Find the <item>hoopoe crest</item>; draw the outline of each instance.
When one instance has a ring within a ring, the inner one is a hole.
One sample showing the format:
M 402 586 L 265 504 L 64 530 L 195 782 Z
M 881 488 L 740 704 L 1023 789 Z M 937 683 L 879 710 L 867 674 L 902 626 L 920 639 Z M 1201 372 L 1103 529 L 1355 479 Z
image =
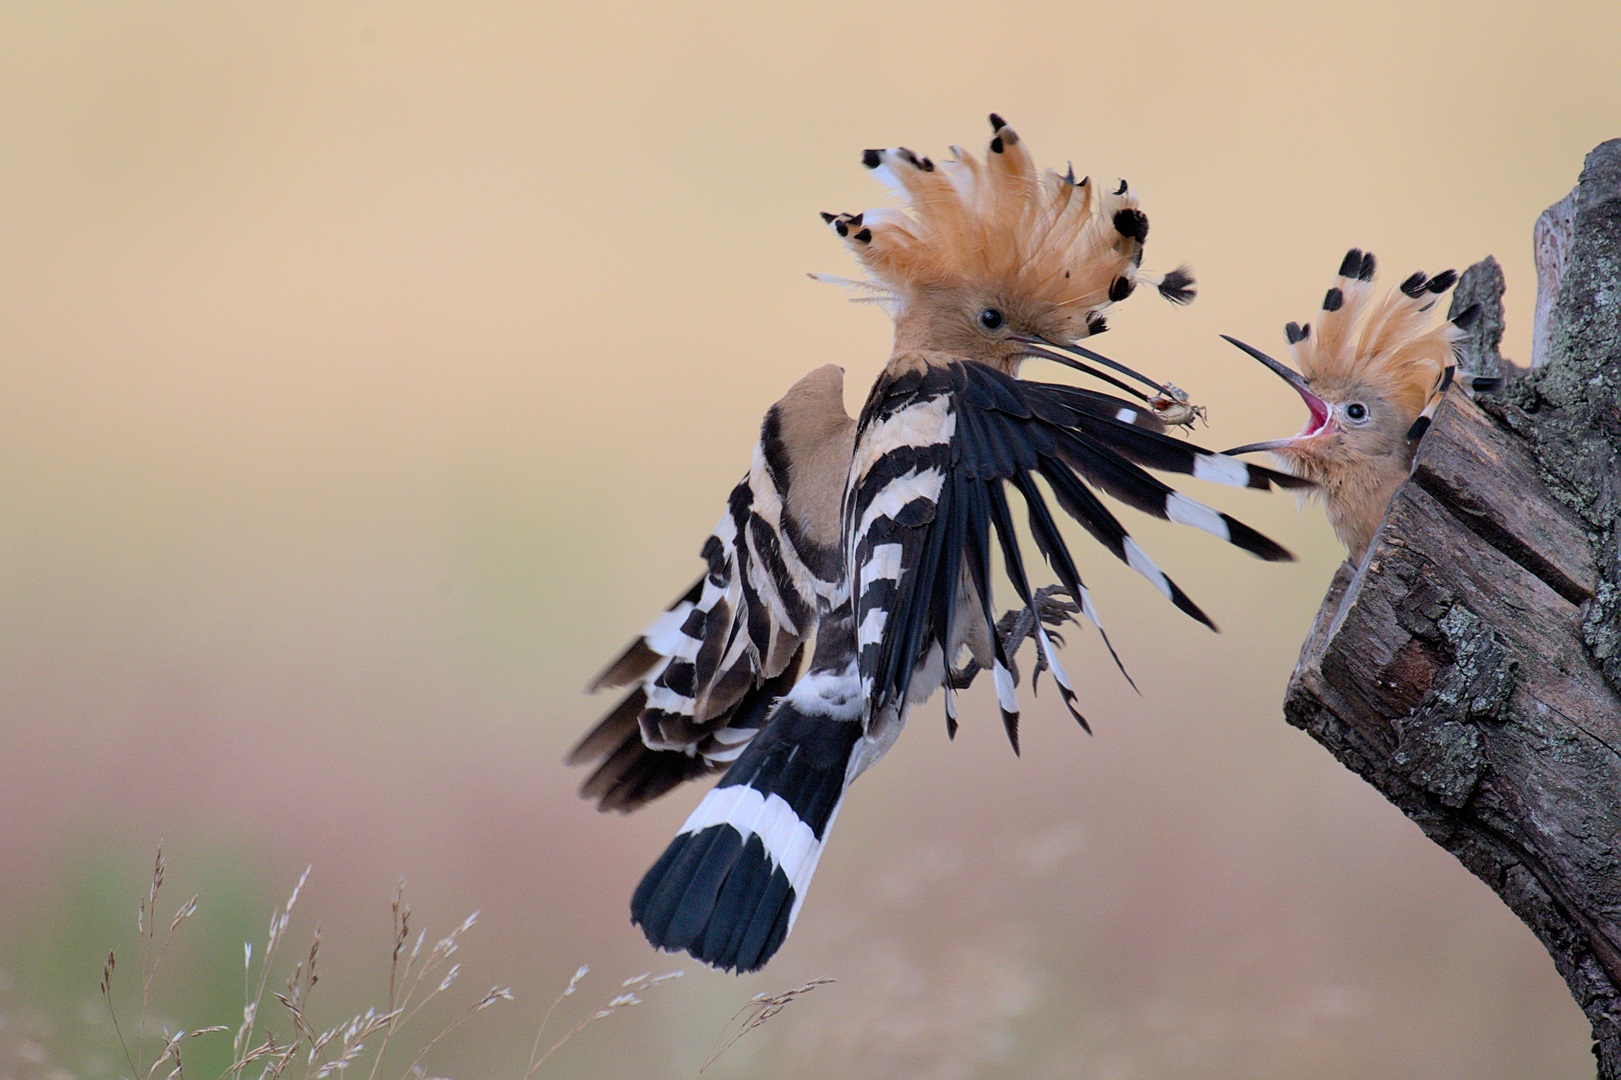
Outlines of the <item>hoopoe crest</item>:
M 1175 303 L 1188 303 L 1195 295 L 1193 278 L 1185 267 L 1157 276 L 1139 269 L 1149 222 L 1124 180 L 1112 193 L 1100 194 L 1090 179 L 1038 168 L 1017 133 L 992 113 L 993 136 L 985 162 L 960 147 L 951 147 L 956 159 L 938 163 L 903 148 L 866 151 L 862 162 L 903 199 L 910 211 L 886 207 L 855 214 L 823 214 L 871 277 L 860 284 L 890 306 L 895 318 L 895 352 L 932 351 L 992 364 L 1011 374 L 1027 353 L 1014 330 L 1055 343 L 1076 341 L 1106 329 L 1103 312 L 1146 281 Z
M 1325 297 L 1315 333 L 1310 324 L 1287 323 L 1285 333 L 1297 371 L 1234 339 L 1226 339 L 1260 361 L 1297 391 L 1310 412 L 1304 427 L 1293 437 L 1249 444 L 1226 451 L 1230 454 L 1269 449 L 1290 471 L 1316 482 L 1326 502 L 1330 521 L 1354 562 L 1361 562 L 1395 490 L 1408 474 L 1417 442 L 1455 373 L 1457 345 L 1479 316 L 1474 304 L 1449 320 L 1435 321 L 1432 308 L 1458 278 L 1451 269 L 1431 277 L 1415 272 L 1376 303 L 1372 301 L 1376 261 L 1373 254 L 1350 249 Z M 1482 390 L 1496 381 L 1467 376 L 1466 387 Z

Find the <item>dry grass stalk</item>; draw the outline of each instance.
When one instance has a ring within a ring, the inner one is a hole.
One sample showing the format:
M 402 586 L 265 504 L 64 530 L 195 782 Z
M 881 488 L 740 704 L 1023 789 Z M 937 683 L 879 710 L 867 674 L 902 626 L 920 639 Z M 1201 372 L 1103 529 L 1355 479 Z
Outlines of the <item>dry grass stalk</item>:
M 235 1080 L 241 1076 L 241 1070 L 258 1056 L 258 1049 L 244 1053 L 252 1039 L 274 956 L 289 924 L 291 912 L 313 868 L 307 865 L 285 906 L 272 913 L 267 936 L 267 947 L 261 961 L 261 973 L 257 988 L 250 993 L 252 954 L 251 942 L 244 945 L 244 976 L 245 1002 L 242 1022 L 233 1041 L 233 1052 L 237 1061 L 228 1074 Z M 273 1039 L 264 1045 L 274 1048 Z
M 393 904 L 395 933 L 390 972 L 390 998 L 387 1022 L 380 1025 L 381 1040 L 368 1080 L 375 1080 L 386 1056 L 389 1042 L 397 1029 L 419 1013 L 431 1001 L 452 986 L 459 974 L 460 964 L 452 964 L 434 988 L 418 999 L 418 993 L 431 977 L 459 948 L 458 938 L 476 923 L 479 913 L 475 911 L 447 936 L 439 940 L 423 959 L 421 953 L 426 931 L 421 931 L 402 969 L 399 962 L 405 940 L 409 937 L 410 906 L 403 901 L 403 878 L 397 889 Z M 488 996 L 454 1021 L 430 1042 L 430 1046 L 469 1015 L 501 997 Z
M 157 903 L 166 872 L 166 863 L 161 841 L 157 849 L 148 893 L 137 907 L 137 930 L 141 943 L 141 1021 L 136 1034 L 136 1048 L 133 1056 L 118 1019 L 112 995 L 112 980 L 116 965 L 115 952 L 109 951 L 100 986 L 114 1029 L 132 1076 L 151 1080 L 160 1065 L 172 1058 L 176 1063 L 172 1075 L 180 1075 L 180 1042 L 185 1039 L 225 1028 L 214 1027 L 169 1035 L 165 1030 L 165 1048 L 149 1066 L 145 1060 L 147 1020 L 150 991 L 158 969 L 178 928 L 198 909 L 198 896 L 194 896 L 177 909 L 161 942 L 156 939 Z
M 259 1015 L 275 961 L 289 929 L 292 912 L 312 871 L 307 866 L 284 905 L 272 911 L 256 980 L 253 973 L 254 947 L 244 942 L 244 1007 L 233 1040 L 233 1062 L 223 1077 L 243 1080 L 250 1065 L 257 1066 L 251 1080 L 279 1080 L 286 1074 L 316 1080 L 350 1072 L 367 1052 L 373 1054 L 367 1080 L 375 1080 L 382 1072 L 390 1041 L 434 999 L 452 988 L 461 970 L 453 960 L 463 935 L 477 923 L 478 911 L 425 951 L 426 931 L 412 935 L 410 905 L 404 900 L 404 881 L 399 882 L 392 904 L 394 929 L 389 964 L 389 998 L 386 1009 L 371 1008 L 342 1024 L 321 1031 L 308 1017 L 323 937 L 317 925 L 307 955 L 295 963 L 283 991 L 270 994 L 286 1013 L 294 1037 L 283 1044 Z M 156 936 L 156 907 L 167 866 L 160 846 L 148 892 L 137 910 L 137 929 L 142 941 L 142 1031 L 134 1054 L 125 1038 L 111 996 L 116 957 L 109 951 L 100 987 L 132 1077 L 138 1080 L 157 1080 L 160 1068 L 173 1063 L 163 1080 L 185 1080 L 181 1049 L 186 1039 L 232 1029 L 224 1024 L 164 1035 L 164 1046 L 149 1066 L 144 1058 L 147 1010 L 155 975 L 178 928 L 198 909 L 195 895 L 177 910 L 161 943 Z M 541 1053 L 541 1044 L 559 1006 L 578 989 L 591 967 L 582 964 L 546 1011 L 535 1037 L 524 1080 L 531 1080 L 563 1045 L 591 1024 L 643 1002 L 644 992 L 685 974 L 681 969 L 658 975 L 646 972 L 622 981 L 617 994 L 579 1020 Z M 776 995 L 758 995 L 734 1015 L 730 1024 L 742 1023 L 704 1062 L 697 1077 L 742 1037 L 767 1022 L 791 1002 L 833 979 L 821 978 Z M 499 1002 L 515 1000 L 510 987 L 494 986 L 418 1049 L 401 1075 L 403 1080 L 427 1077 L 421 1062 L 442 1039 L 473 1015 Z M 301 1056 L 306 1060 L 301 1074 L 293 1063 Z
M 412 1061 L 408 1074 L 416 1077 L 422 1074 L 420 1063 L 423 1057 L 446 1035 L 469 1017 L 502 1000 L 509 1001 L 515 1000 L 510 987 L 492 987 L 485 996 L 458 1016 L 437 1035 L 421 1048 Z
M 307 866 L 285 904 L 272 912 L 257 978 L 253 972 L 255 952 L 252 942 L 243 943 L 244 1007 L 233 1041 L 232 1063 L 223 1075 L 230 1080 L 277 1080 L 286 1075 L 318 1080 L 351 1070 L 368 1054 L 373 1055 L 368 1076 L 375 1078 L 382 1069 L 391 1038 L 435 998 L 453 988 L 461 966 L 451 962 L 461 938 L 477 921 L 477 911 L 424 953 L 425 934 L 419 934 L 410 952 L 410 907 L 404 901 L 402 880 L 393 902 L 395 932 L 390 961 L 388 1008 L 371 1008 L 345 1022 L 321 1031 L 310 1019 L 309 1005 L 316 983 L 323 936 L 317 925 L 307 954 L 295 963 L 282 992 L 272 992 L 292 1027 L 292 1039 L 280 1041 L 260 1014 L 277 956 L 287 936 L 292 912 L 312 871 Z M 163 1080 L 184 1080 L 182 1049 L 186 1039 L 231 1029 L 226 1024 L 163 1035 L 164 1045 L 150 1065 L 144 1058 L 150 996 L 158 969 L 177 930 L 199 907 L 196 895 L 176 910 L 163 939 L 156 938 L 157 905 L 167 866 L 160 845 L 147 894 L 137 908 L 137 929 L 142 948 L 141 1025 L 133 1049 L 126 1038 L 112 998 L 116 956 L 110 951 L 99 984 L 131 1077 L 137 1080 L 157 1080 L 164 1066 Z M 445 1036 L 472 1015 L 514 996 L 508 986 L 492 988 L 419 1048 L 401 1078 L 426 1076 L 420 1062 Z M 304 1058 L 302 1071 L 294 1061 Z
M 833 984 L 836 980 L 829 978 L 817 978 L 787 991 L 774 995 L 758 994 L 732 1017 L 731 1024 L 745 1017 L 740 1028 L 715 1049 L 693 1076 L 699 1076 L 732 1046 L 751 1031 L 762 1026 L 796 999 L 809 993 L 818 986 Z
M 563 999 L 573 994 L 582 978 L 590 971 L 589 965 L 582 964 L 576 971 L 566 987 L 551 1004 L 534 1039 L 529 1066 L 522 1080 L 530 1080 L 553 1054 L 587 1026 L 618 1011 L 642 1003 L 643 999 L 637 995 L 659 984 L 682 977 L 685 970 L 677 970 L 656 976 L 648 972 L 623 980 L 620 989 L 628 991 L 614 997 L 605 1005 L 587 1016 L 559 1038 L 541 1055 L 539 1049 L 545 1030 L 558 1006 Z

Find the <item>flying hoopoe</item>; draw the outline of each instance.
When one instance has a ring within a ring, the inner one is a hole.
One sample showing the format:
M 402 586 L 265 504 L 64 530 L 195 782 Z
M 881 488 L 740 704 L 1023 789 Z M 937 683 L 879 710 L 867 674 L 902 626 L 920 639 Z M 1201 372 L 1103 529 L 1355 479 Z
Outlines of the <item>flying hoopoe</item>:
M 1288 323 L 1284 330 L 1299 373 L 1230 336 L 1225 339 L 1257 359 L 1295 388 L 1309 409 L 1309 420 L 1296 436 L 1232 448 L 1228 455 L 1268 449 L 1293 473 L 1315 481 L 1326 502 L 1329 519 L 1353 563 L 1360 563 L 1398 486 L 1409 474 L 1417 443 L 1456 372 L 1456 345 L 1480 315 L 1474 304 L 1447 321 L 1432 323 L 1431 308 L 1458 278 L 1452 269 L 1428 278 L 1423 272 L 1413 273 L 1377 305 L 1369 305 L 1376 264 L 1374 255 L 1352 248 L 1344 257 L 1336 280 L 1326 293 L 1316 333 L 1309 324 Z M 1465 375 L 1464 384 L 1468 390 L 1488 389 L 1499 380 Z
M 856 421 L 844 414 L 834 368 L 809 375 L 767 415 L 751 469 L 705 549 L 709 572 L 609 668 L 595 685 L 631 685 L 629 696 L 573 751 L 571 762 L 603 760 L 583 790 L 607 808 L 627 809 L 694 775 L 729 766 L 633 894 L 632 915 L 651 943 L 725 969 L 754 970 L 771 957 L 790 930 L 848 785 L 893 745 L 910 707 L 944 686 L 948 732 L 958 725 L 955 696 L 974 670 L 990 669 L 1006 730 L 1017 751 L 1018 705 L 1009 646 L 996 629 L 991 577 L 992 534 L 1038 650 L 1073 715 L 1085 725 L 1045 624 L 1063 616 L 1030 587 L 1005 487 L 1019 491 L 1035 543 L 1078 609 L 1099 625 L 1077 567 L 1036 476 L 1044 480 L 1061 509 L 1183 611 L 1210 626 L 1210 619 L 1147 557 L 1095 491 L 1164 519 L 1195 526 L 1270 561 L 1292 556 L 1248 526 L 1174 491 L 1141 466 L 1247 488 L 1310 484 L 1169 438 L 1149 399 L 1120 374 L 1174 400 L 1171 390 L 1075 343 L 1104 329 L 1104 312 L 1145 282 L 1176 303 L 1192 299 L 1193 280 L 1185 268 L 1158 277 L 1139 270 L 1148 221 L 1125 184 L 1102 194 L 1087 180 L 1038 170 L 1018 136 L 996 116 L 985 161 L 958 148 L 940 165 L 904 149 L 868 150 L 863 159 L 910 207 L 824 216 L 870 276 L 858 284 L 890 308 L 895 320 L 894 349 Z M 1022 361 L 1035 356 L 1071 365 L 1129 393 L 1130 400 L 1082 388 L 1017 378 Z M 806 673 L 794 676 L 804 644 L 815 639 Z

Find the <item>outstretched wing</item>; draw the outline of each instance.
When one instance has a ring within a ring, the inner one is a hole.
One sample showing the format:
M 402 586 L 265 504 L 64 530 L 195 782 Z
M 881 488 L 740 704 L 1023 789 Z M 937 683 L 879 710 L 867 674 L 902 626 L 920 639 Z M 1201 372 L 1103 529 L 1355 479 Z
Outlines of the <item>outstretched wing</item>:
M 829 365 L 801 379 L 765 416 L 750 472 L 732 491 L 726 512 L 702 548 L 708 571 L 593 681 L 589 690 L 629 686 L 628 695 L 568 754 L 568 764 L 599 763 L 580 791 L 603 809 L 631 810 L 686 780 L 700 776 L 736 758 L 765 721 L 771 702 L 791 688 L 799 669 L 805 640 L 815 632 L 819 595 L 829 594 L 840 574 L 838 528 L 840 497 L 854 439 L 854 425 L 842 405 L 842 370 Z
M 995 623 L 990 572 L 992 530 L 1014 589 L 1023 605 L 1033 601 L 1005 487 L 1019 491 L 1036 546 L 1091 622 L 1102 629 L 1067 543 L 1035 477 L 1042 477 L 1063 511 L 1188 615 L 1213 626 L 1210 619 L 1144 552 L 1096 493 L 1100 491 L 1154 516 L 1203 529 L 1266 560 L 1289 560 L 1290 553 L 1251 528 L 1176 491 L 1146 471 L 1145 467 L 1243 487 L 1302 486 L 1302 480 L 1214 453 L 1166 435 L 1134 404 L 1076 387 L 1020 380 L 989 366 L 967 361 L 918 364 L 876 390 L 863 413 L 844 512 L 853 526 L 849 569 L 855 601 L 860 670 L 872 717 L 904 712 L 910 698 L 926 697 L 964 644 L 993 672 L 1004 723 L 1017 749 L 1018 698 L 1002 641 L 986 630 Z M 1040 618 L 1033 631 L 1071 712 L 1085 724 Z M 948 720 L 956 716 L 951 688 L 946 686 Z

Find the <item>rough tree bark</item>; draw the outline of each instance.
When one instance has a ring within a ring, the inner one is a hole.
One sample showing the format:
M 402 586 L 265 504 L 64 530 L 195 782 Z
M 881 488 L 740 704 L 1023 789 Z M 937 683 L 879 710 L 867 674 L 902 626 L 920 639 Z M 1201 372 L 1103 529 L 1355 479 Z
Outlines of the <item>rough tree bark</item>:
M 1621 139 L 1590 152 L 1576 189 L 1555 208 L 1569 221 L 1556 295 L 1539 315 L 1540 366 L 1511 375 L 1502 394 L 1473 403 L 1455 389 L 1444 403 L 1362 566 L 1340 567 L 1288 687 L 1284 714 L 1370 783 L 1501 896 L 1542 941 L 1592 1025 L 1600 1080 L 1621 1078 L 1621 528 Z M 1488 303 L 1473 363 L 1490 372 L 1501 331 L 1501 272 L 1489 258 L 1460 281 L 1461 300 Z

